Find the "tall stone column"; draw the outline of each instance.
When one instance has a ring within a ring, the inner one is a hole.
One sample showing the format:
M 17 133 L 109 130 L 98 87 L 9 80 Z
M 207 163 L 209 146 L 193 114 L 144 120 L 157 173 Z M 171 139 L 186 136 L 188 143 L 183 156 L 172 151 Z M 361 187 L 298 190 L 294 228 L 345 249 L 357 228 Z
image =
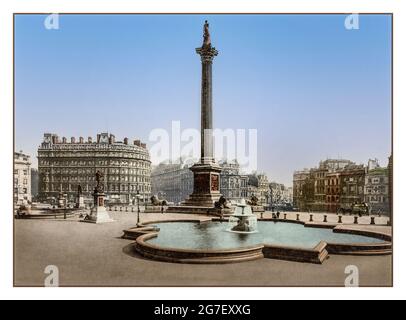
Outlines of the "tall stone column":
M 221 197 L 220 190 L 220 174 L 222 169 L 215 161 L 214 155 L 213 136 L 212 84 L 212 65 L 214 57 L 218 55 L 218 51 L 211 45 L 209 30 L 209 26 L 207 20 L 204 26 L 203 45 L 195 50 L 201 57 L 202 70 L 201 77 L 201 160 L 189 169 L 193 172 L 194 180 L 194 186 L 193 193 L 183 202 L 181 206 L 170 206 L 166 212 L 205 214 L 218 211 L 214 208 L 214 204 Z
M 194 165 L 191 170 L 194 174 L 194 190 L 192 195 L 183 203 L 188 206 L 212 208 L 214 204 L 220 197 L 220 177 L 221 167 L 215 163 L 214 155 L 213 136 L 213 120 L 212 97 L 212 65 L 214 57 L 218 55 L 218 51 L 211 45 L 211 42 L 208 24 L 206 20 L 204 27 L 203 43 L 201 47 L 197 48 L 196 51 L 200 56 L 202 65 L 201 84 L 201 157 L 200 162 Z
M 218 55 L 218 51 L 209 44 L 203 43 L 202 47 L 196 49 L 196 51 L 201 57 L 202 68 L 201 91 L 201 163 L 214 163 L 213 138 L 213 121 L 212 98 L 212 65 L 214 57 Z

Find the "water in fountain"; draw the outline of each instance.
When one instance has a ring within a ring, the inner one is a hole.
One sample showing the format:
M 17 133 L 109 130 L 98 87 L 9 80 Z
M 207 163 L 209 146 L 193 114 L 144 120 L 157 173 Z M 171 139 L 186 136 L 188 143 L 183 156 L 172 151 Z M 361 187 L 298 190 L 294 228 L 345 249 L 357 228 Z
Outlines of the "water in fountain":
M 254 233 L 258 232 L 257 225 L 257 217 L 252 212 L 251 206 L 246 204 L 245 200 L 242 200 L 242 202 L 236 206 L 234 213 L 230 216 L 229 221 L 229 226 L 227 231 L 241 233 Z

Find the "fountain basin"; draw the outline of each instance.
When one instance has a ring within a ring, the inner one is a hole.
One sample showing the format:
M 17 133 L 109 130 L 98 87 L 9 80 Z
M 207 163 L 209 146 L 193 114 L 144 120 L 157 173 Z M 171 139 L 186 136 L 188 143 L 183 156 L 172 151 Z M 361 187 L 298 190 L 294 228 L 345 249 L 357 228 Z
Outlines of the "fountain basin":
M 213 221 L 204 223 L 168 221 L 153 223 L 161 231 L 144 234 L 136 238 L 135 250 L 145 257 L 156 260 L 181 263 L 228 263 L 245 261 L 263 258 L 269 258 L 322 264 L 329 254 L 352 254 L 382 255 L 392 253 L 392 245 L 388 238 L 370 231 L 366 237 L 361 232 L 348 234 L 344 231 L 324 228 L 306 227 L 302 224 L 286 222 L 258 221 L 258 233 L 250 234 L 231 233 L 226 231 L 227 224 Z

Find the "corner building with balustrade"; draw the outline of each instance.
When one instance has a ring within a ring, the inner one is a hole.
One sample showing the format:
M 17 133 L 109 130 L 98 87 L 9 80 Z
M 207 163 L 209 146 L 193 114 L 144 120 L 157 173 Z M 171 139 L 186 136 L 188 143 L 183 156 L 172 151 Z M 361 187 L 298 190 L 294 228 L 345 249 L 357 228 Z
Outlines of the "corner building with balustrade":
M 65 137 L 61 139 L 56 134 L 46 133 L 42 142 L 38 149 L 39 192 L 39 196 L 42 201 L 52 202 L 62 193 L 67 196 L 69 202 L 75 202 L 80 185 L 84 198 L 91 203 L 92 199 L 92 193 L 96 185 L 95 175 L 98 170 L 104 174 L 104 188 L 106 195 L 106 202 L 112 204 L 135 204 L 137 192 L 141 195 L 141 202 L 148 200 L 151 194 L 151 164 L 149 152 L 145 144 L 138 140 L 129 143 L 128 137 L 121 141 L 116 141 L 114 135 L 106 133 L 98 134 L 95 142 L 91 136 L 86 141 L 82 136 L 77 140 L 73 137 L 68 141 Z

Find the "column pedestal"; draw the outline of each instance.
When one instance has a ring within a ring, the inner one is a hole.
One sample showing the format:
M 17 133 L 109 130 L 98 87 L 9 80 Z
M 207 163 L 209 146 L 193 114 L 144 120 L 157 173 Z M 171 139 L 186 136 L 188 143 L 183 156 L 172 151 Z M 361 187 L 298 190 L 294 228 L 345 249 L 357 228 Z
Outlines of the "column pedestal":
M 89 215 L 87 215 L 83 222 L 99 224 L 104 223 L 114 222 L 114 220 L 110 218 L 110 217 L 104 205 L 104 202 L 105 194 L 100 192 L 95 191 L 93 195 L 94 197 L 94 205 Z
M 214 208 L 214 202 L 218 201 L 221 195 L 220 192 L 220 177 L 221 167 L 215 163 L 207 164 L 198 163 L 190 168 L 194 175 L 194 191 L 189 197 L 183 204 L 186 206 L 194 206 L 207 207 Z

